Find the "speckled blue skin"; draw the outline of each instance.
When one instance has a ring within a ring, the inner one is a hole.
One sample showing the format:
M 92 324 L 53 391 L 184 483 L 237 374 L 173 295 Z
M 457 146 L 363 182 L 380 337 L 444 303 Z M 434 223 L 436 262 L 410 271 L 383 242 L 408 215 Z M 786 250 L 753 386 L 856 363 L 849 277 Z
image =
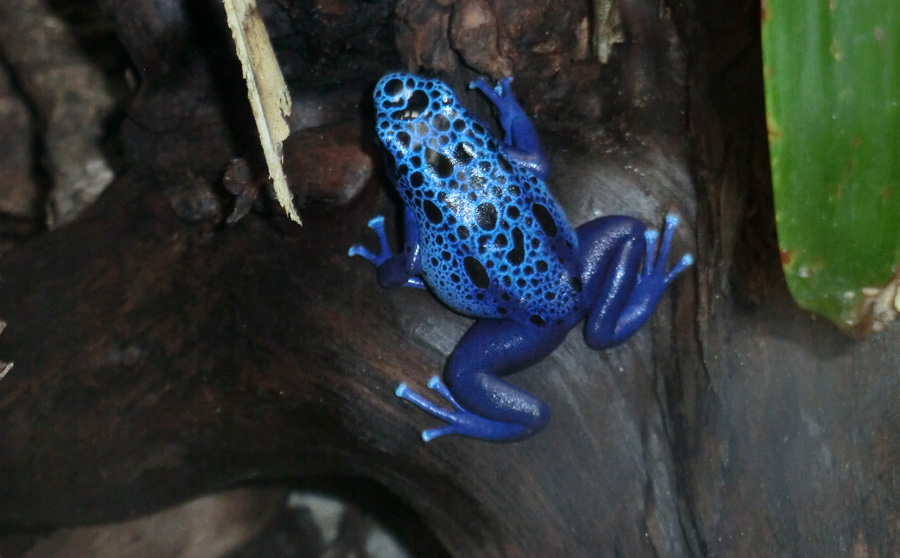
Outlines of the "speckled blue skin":
M 550 419 L 546 403 L 501 378 L 538 362 L 554 350 L 572 327 L 584 319 L 586 343 L 597 349 L 619 343 L 636 331 L 651 314 L 666 286 L 693 261 L 687 254 L 669 272 L 665 269 L 677 218 L 669 215 L 658 254 L 656 247 L 657 234 L 630 217 L 614 216 L 602 217 L 574 229 L 544 183 L 548 168 L 535 129 L 512 95 L 509 77 L 492 89 L 480 79 L 469 86 L 483 92 L 497 107 L 506 138 L 501 143 L 459 103 L 451 89 L 440 81 L 396 72 L 383 77 L 375 87 L 376 126 L 390 176 L 405 205 L 405 248 L 398 256 L 390 251 L 380 215 L 368 223 L 379 237 L 380 251 L 377 255 L 357 244 L 348 253 L 362 256 L 376 265 L 378 280 L 384 287 L 405 286 L 431 289 L 439 299 L 454 310 L 477 319 L 450 355 L 444 373 L 445 385 L 436 376 L 427 384 L 450 403 L 452 410 L 436 405 L 401 383 L 396 394 L 446 422 L 447 426 L 422 432 L 426 441 L 449 433 L 496 441 L 520 439 L 541 430 Z

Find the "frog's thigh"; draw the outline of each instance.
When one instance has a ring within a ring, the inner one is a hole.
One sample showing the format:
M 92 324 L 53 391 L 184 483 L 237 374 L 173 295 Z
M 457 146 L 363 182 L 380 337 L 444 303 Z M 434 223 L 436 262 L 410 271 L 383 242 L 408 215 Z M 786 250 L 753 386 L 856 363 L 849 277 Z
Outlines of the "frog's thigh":
M 549 419 L 549 411 L 545 403 L 533 395 L 499 378 L 528 367 L 548 355 L 561 343 L 568 330 L 562 326 L 551 326 L 537 327 L 530 324 L 524 325 L 504 320 L 479 320 L 467 331 L 447 361 L 444 377 L 449 388 L 460 403 L 468 410 L 480 416 L 494 420 L 519 424 L 527 427 L 533 432 L 543 427 Z
M 647 228 L 640 222 L 630 217 L 608 216 L 589 222 L 577 229 L 582 259 L 582 279 L 584 286 L 583 294 L 588 312 L 585 328 L 585 339 L 592 348 L 599 349 L 621 341 L 623 337 L 616 331 L 622 313 L 627 304 L 642 265 L 645 249 L 644 232 Z

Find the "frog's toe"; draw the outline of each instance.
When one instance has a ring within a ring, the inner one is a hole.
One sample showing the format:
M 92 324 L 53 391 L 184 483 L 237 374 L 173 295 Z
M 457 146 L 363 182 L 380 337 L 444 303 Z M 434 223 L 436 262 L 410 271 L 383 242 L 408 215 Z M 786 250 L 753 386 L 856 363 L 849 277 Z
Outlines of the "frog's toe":
M 645 251 L 644 264 L 642 273 L 644 276 L 648 276 L 654 273 L 656 257 L 656 247 L 659 234 L 656 230 L 650 229 L 644 230 L 645 246 Z
M 405 398 L 406 395 L 411 391 L 405 382 L 401 382 L 395 390 L 395 395 L 398 397 Z
M 680 261 L 667 272 L 666 267 L 668 263 L 674 232 L 679 223 L 679 217 L 669 214 L 666 218 L 665 226 L 662 232 L 662 237 L 657 251 L 657 243 L 660 239 L 660 235 L 657 231 L 649 229 L 644 232 L 646 250 L 645 254 L 644 267 L 642 274 L 644 279 L 654 277 L 661 280 L 661 288 L 668 284 L 682 271 L 693 263 L 693 257 L 689 254 L 682 257 Z
M 438 393 L 449 403 L 453 406 L 454 411 L 437 405 L 408 387 L 405 383 L 401 383 L 395 391 L 397 396 L 410 402 L 431 415 L 444 421 L 447 425 L 439 428 L 429 429 L 422 432 L 422 440 L 427 442 L 439 437 L 454 434 L 485 440 L 500 441 L 517 439 L 526 436 L 531 433 L 527 428 L 519 424 L 496 421 L 482 417 L 463 408 L 455 399 L 449 390 L 436 375 L 428 382 L 428 387 Z
M 513 78 L 511 76 L 501 80 L 494 86 L 489 85 L 484 79 L 479 78 L 469 83 L 469 89 L 478 89 L 496 104 L 506 97 L 512 95 L 510 84 Z
M 667 214 L 665 220 L 666 218 L 666 230 L 672 229 L 676 228 L 680 221 L 677 215 L 671 214 Z
M 665 283 L 668 284 L 672 282 L 675 278 L 679 274 L 694 263 L 694 257 L 690 254 L 685 254 L 677 264 L 666 274 L 665 279 Z
M 469 83 L 468 88 L 471 89 L 478 89 L 482 90 L 490 87 L 486 83 L 483 78 L 477 78 Z
M 443 427 L 425 430 L 421 433 L 421 437 L 424 442 L 428 442 L 436 438 L 457 433 L 454 425 L 448 425 Z
M 367 222 L 367 226 L 377 232 L 384 233 L 384 217 L 381 215 L 379 215 L 374 217 Z
M 379 257 L 373 253 L 364 246 L 360 244 L 355 244 L 349 248 L 348 253 L 348 257 L 360 256 L 373 263 L 377 265 L 376 261 Z
M 350 247 L 348 254 L 349 257 L 358 256 L 362 257 L 377 267 L 394 255 L 385 244 L 382 244 L 380 252 L 376 254 L 361 244 L 357 244 Z
M 658 261 L 661 272 L 665 272 L 665 266 L 668 262 L 671 245 L 675 231 L 680 221 L 676 215 L 670 214 L 666 216 L 666 221 Z M 665 284 L 669 284 L 676 276 L 693 263 L 693 257 L 689 254 L 685 254 L 674 267 L 665 274 L 664 280 Z
M 361 244 L 356 244 L 350 247 L 348 251 L 348 257 L 360 256 L 377 266 L 381 264 L 394 255 L 390 249 L 384 228 L 384 217 L 380 215 L 368 220 L 367 226 L 375 232 L 379 241 L 379 254 L 374 253 Z
M 509 76 L 500 80 L 495 87 L 494 90 L 498 95 L 504 96 L 508 95 L 512 95 L 511 84 L 513 81 L 513 76 Z

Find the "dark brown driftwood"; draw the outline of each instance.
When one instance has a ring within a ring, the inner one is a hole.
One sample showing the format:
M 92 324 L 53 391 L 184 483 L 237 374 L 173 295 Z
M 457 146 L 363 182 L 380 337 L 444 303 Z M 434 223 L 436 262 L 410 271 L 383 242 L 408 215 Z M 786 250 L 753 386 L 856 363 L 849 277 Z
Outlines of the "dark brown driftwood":
M 0 261 L 0 316 L 10 324 L 0 337 L 0 359 L 17 363 L 0 387 L 0 525 L 7 529 L 119 519 L 247 480 L 283 480 L 322 474 L 365 477 L 384 485 L 418 512 L 455 557 L 891 555 L 899 550 L 897 332 L 856 343 L 794 308 L 779 277 L 768 188 L 755 2 L 696 6 L 692 0 L 673 2 L 668 16 L 624 0 L 621 10 L 632 41 L 610 69 L 564 53 L 579 52 L 578 23 L 588 9 L 575 3 L 491 4 L 501 29 L 498 49 L 523 65 L 517 85 L 527 107 L 548 117 L 542 126 L 554 168 L 552 185 L 576 223 L 602 213 L 628 213 L 658 224 L 669 208 L 686 218 L 675 251 L 694 250 L 699 265 L 672 289 L 649 325 L 623 345 L 600 353 L 587 348 L 576 330 L 553 355 L 514 380 L 547 400 L 555 414 L 547 431 L 525 442 L 500 446 L 453 438 L 423 444 L 417 433 L 435 422 L 392 396 L 401 380 L 421 390 L 469 324 L 422 291 L 381 291 L 364 261 L 346 258 L 347 247 L 361 239 L 375 243 L 364 222 L 379 211 L 394 219 L 395 208 L 379 175 L 351 204 L 336 209 L 313 203 L 304 208 L 304 228 L 255 212 L 227 229 L 207 219 L 218 213 L 172 207 L 192 186 L 207 194 L 232 158 L 249 148 L 231 139 L 250 137 L 240 79 L 215 2 L 103 0 L 144 81 L 122 133 L 134 157 L 130 168 L 79 221 L 6 253 Z M 452 26 L 454 10 L 412 0 L 398 5 L 400 43 L 409 51 L 345 63 L 361 75 L 375 77 L 390 59 L 436 65 L 464 84 L 458 41 L 491 33 Z M 391 20 L 391 6 L 329 3 L 325 14 L 370 10 L 347 20 L 349 32 Z M 542 50 L 525 48 L 547 34 L 527 27 L 533 12 L 544 14 L 560 40 Z M 380 28 L 363 37 L 375 55 L 390 52 L 391 38 Z M 448 29 L 446 43 L 426 44 L 416 29 Z M 327 38 L 306 29 L 319 52 L 330 52 Z M 612 71 L 622 71 L 621 96 L 609 85 Z M 480 57 L 467 51 L 461 59 L 476 68 Z M 475 0 L 458 3 L 468 10 L 480 9 Z M 324 82 L 340 84 L 342 68 Z M 297 98 L 313 98 L 306 84 Z

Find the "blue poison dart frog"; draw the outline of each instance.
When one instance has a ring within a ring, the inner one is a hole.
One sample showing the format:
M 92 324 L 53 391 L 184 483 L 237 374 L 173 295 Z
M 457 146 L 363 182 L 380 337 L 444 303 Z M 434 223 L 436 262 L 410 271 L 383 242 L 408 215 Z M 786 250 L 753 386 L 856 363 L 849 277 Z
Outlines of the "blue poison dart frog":
M 605 216 L 573 228 L 544 183 L 549 170 L 534 127 L 511 93 L 509 77 L 492 88 L 480 79 L 469 85 L 485 94 L 497 108 L 505 137 L 502 142 L 460 104 L 452 90 L 439 80 L 395 72 L 383 77 L 375 87 L 376 131 L 384 149 L 387 170 L 405 206 L 405 247 L 395 256 L 388 245 L 382 215 L 369 221 L 381 244 L 377 254 L 358 244 L 348 251 L 374 263 L 381 286 L 428 288 L 446 305 L 460 313 L 477 319 L 453 350 L 445 365 L 444 382 L 434 376 L 427 385 L 449 402 L 450 409 L 436 404 L 401 383 L 395 394 L 445 422 L 446 426 L 422 432 L 425 441 L 444 435 L 457 434 L 486 440 L 507 441 L 524 438 L 542 429 L 549 421 L 549 408 L 543 401 L 503 379 L 549 355 L 575 325 L 584 320 L 587 345 L 597 349 L 617 344 L 633 334 L 649 317 L 668 284 L 694 260 L 686 254 L 673 268 L 666 270 L 671 241 L 679 219 L 669 214 L 658 251 L 658 233 L 629 216 Z

